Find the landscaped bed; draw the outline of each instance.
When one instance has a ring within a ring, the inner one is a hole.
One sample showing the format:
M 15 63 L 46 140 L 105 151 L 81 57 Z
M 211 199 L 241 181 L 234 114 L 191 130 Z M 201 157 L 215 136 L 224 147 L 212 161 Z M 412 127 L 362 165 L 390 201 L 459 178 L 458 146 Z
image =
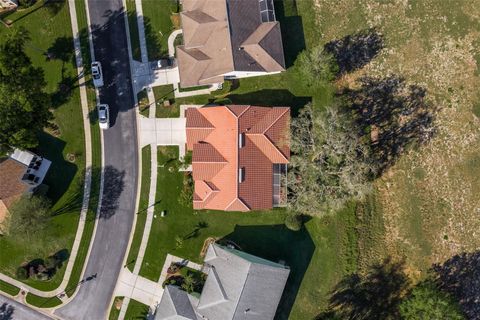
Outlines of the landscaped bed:
M 189 293 L 195 293 L 199 294 L 201 293 L 206 280 L 206 274 L 198 270 L 193 269 L 179 263 L 172 263 L 167 270 L 167 275 L 166 280 L 162 283 L 162 287 L 165 287 L 167 285 L 174 285 L 179 287 L 183 290 Z

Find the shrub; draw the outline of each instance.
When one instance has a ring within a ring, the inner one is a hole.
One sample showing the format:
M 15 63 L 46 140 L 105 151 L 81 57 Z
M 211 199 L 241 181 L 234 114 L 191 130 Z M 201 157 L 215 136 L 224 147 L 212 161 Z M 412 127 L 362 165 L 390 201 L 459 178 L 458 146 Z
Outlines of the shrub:
M 285 226 L 289 229 L 293 231 L 299 231 L 302 227 L 303 224 L 302 217 L 301 215 L 293 213 L 290 213 L 286 216 L 285 221 Z
M 58 263 L 57 259 L 53 256 L 52 256 L 45 258 L 45 267 L 48 269 L 55 269 L 57 267 Z
M 183 182 L 183 186 L 182 190 L 178 199 L 180 205 L 184 206 L 185 207 L 189 207 L 192 205 L 193 201 L 193 190 L 194 184 L 192 176 L 189 172 L 188 174 L 185 175 Z
M 22 266 L 21 266 L 17 268 L 16 273 L 16 277 L 21 280 L 25 280 L 29 278 L 28 272 L 26 268 Z

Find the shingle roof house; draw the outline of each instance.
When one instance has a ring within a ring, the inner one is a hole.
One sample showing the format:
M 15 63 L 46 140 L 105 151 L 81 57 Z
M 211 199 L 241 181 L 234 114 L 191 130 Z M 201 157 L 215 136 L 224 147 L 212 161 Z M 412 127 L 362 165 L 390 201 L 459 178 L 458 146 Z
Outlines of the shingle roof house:
M 177 47 L 177 57 L 179 68 L 181 86 L 186 87 L 217 83 L 223 82 L 224 78 L 237 78 L 261 75 L 280 72 L 285 70 L 285 65 L 280 26 L 275 19 L 273 0 L 184 0 L 181 16 L 184 44 Z
M 290 271 L 288 267 L 246 253 L 235 249 L 228 248 L 215 244 L 211 244 L 207 251 L 205 259 L 208 275 L 200 297 L 195 297 L 174 286 L 166 286 L 163 295 L 156 312 L 155 320 L 180 319 L 238 320 L 242 319 L 255 320 L 264 320 L 273 319 L 284 289 Z
M 290 156 L 289 139 L 290 107 L 262 107 L 243 105 L 229 105 L 186 109 L 186 121 L 187 149 L 193 151 L 192 158 L 192 167 L 194 184 L 194 194 L 193 205 L 194 209 L 208 209 L 230 211 L 242 211 L 270 209 L 277 204 L 280 188 L 273 177 L 280 171 L 279 167 L 288 165 Z
M 2 161 L 0 159 L 0 222 L 3 220 L 8 211 L 9 207 L 25 193 L 31 191 L 36 187 L 41 184 L 50 166 L 51 161 L 38 156 L 26 151 L 15 149 L 13 153 L 7 158 Z

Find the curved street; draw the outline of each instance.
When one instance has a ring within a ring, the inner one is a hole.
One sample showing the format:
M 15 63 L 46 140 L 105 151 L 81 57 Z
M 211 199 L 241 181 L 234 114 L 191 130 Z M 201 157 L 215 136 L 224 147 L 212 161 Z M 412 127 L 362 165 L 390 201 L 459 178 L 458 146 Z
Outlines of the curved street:
M 102 63 L 105 86 L 100 89 L 100 102 L 110 104 L 110 129 L 104 131 L 104 185 L 101 208 L 93 245 L 84 276 L 88 280 L 81 284 L 78 292 L 72 301 L 55 311 L 55 315 L 65 319 L 85 319 L 94 320 L 108 318 L 109 306 L 122 265 L 127 248 L 135 212 L 138 161 L 137 154 L 136 119 L 132 89 L 122 0 L 88 0 L 88 7 L 93 38 L 95 59 Z

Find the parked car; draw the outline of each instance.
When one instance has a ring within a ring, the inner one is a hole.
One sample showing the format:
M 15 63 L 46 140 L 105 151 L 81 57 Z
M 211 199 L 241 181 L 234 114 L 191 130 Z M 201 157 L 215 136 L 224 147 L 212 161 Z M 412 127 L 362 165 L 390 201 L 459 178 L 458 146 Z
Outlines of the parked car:
M 94 85 L 94 86 L 98 88 L 103 86 L 104 84 L 103 79 L 103 75 L 102 70 L 101 63 L 97 61 L 93 61 L 91 65 L 91 69 Z
M 173 67 L 174 63 L 174 62 L 173 58 L 162 58 L 164 59 L 157 60 L 157 61 L 152 63 L 152 68 L 155 70 L 164 69 Z
M 99 125 L 100 128 L 105 130 L 109 128 L 110 121 L 109 120 L 109 106 L 106 104 L 101 104 L 97 106 L 98 113 Z

